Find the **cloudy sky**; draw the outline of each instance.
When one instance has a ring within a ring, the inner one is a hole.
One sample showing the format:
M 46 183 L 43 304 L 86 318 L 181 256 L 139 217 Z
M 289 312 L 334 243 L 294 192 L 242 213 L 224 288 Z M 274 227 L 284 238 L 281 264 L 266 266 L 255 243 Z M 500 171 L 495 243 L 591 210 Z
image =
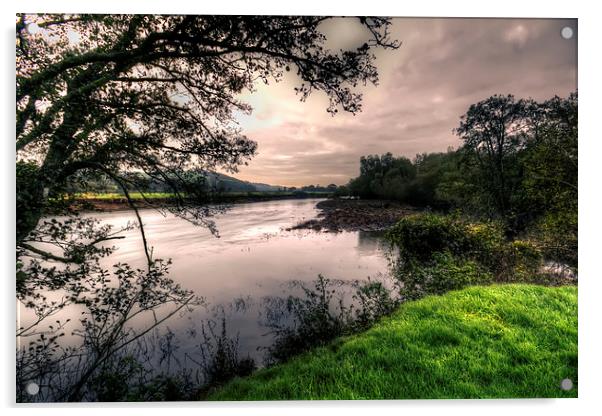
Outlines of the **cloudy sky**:
M 342 114 L 332 117 L 326 111 L 327 102 L 324 96 L 315 94 L 302 104 L 294 94 L 295 79 L 286 79 L 281 83 L 258 87 L 256 92 L 242 97 L 255 108 L 251 116 L 238 116 L 238 121 L 248 137 L 258 142 L 258 153 L 248 166 L 243 166 L 235 176 L 244 180 L 289 186 L 313 184 L 343 184 L 359 174 L 359 159 L 361 155 L 390 153 L 412 157 L 421 152 L 445 151 L 450 146 L 456 147 L 461 143 L 452 131 L 469 105 L 495 94 L 510 94 L 542 100 L 556 95 L 565 96 L 577 88 L 577 20 L 517 19 L 451 19 L 395 18 L 391 36 L 403 42 L 399 50 L 376 53 L 380 82 L 378 86 L 365 89 L 363 111 L 359 115 Z M 342 19 L 328 24 L 324 29 L 329 37 L 329 46 L 336 48 L 361 44 L 364 34 L 352 19 Z M 561 36 L 561 30 L 568 26 L 573 29 L 574 35 L 569 41 Z

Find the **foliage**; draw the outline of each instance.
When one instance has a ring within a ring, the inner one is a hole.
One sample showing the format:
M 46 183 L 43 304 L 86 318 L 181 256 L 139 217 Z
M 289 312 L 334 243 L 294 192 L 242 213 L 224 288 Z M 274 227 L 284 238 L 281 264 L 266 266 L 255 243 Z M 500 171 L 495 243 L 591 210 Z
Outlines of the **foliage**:
M 296 296 L 290 295 L 286 298 L 271 297 L 265 299 L 267 307 L 267 319 L 265 323 L 271 330 L 275 337 L 274 343 L 268 348 L 269 364 L 287 361 L 291 357 L 314 347 L 323 345 L 343 333 L 347 324 L 347 315 L 344 309 L 339 309 L 338 313 L 331 310 L 331 303 L 336 291 L 330 287 L 330 280 L 320 275 L 311 288 L 301 283 L 297 284 L 303 292 L 304 296 Z
M 361 95 L 355 87 L 378 82 L 374 48 L 396 48 L 398 43 L 389 39 L 390 19 L 377 17 L 356 18 L 358 25 L 366 30 L 366 42 L 353 50 L 329 51 L 322 25 L 330 17 L 153 15 L 17 14 L 16 31 L 17 280 L 18 299 L 38 317 L 33 326 L 17 330 L 17 338 L 28 346 L 18 352 L 19 397 L 23 398 L 23 383 L 33 377 L 50 386 L 39 397 L 54 400 L 94 400 L 101 396 L 117 398 L 131 393 L 117 390 L 94 392 L 94 379 L 129 366 L 115 361 L 135 341 L 164 321 L 158 311 L 166 312 L 165 319 L 193 304 L 191 295 L 166 277 L 167 263 L 155 259 L 146 238 L 142 219 L 131 193 L 136 191 L 148 203 L 158 202 L 144 197 L 149 190 L 172 194 L 171 204 L 161 208 L 218 233 L 209 217 L 217 210 L 206 205 L 206 173 L 218 169 L 233 172 L 255 154 L 257 145 L 243 134 L 233 119 L 236 112 L 250 113 L 252 107 L 238 99 L 244 91 L 254 91 L 256 81 L 267 83 L 281 80 L 285 72 L 293 71 L 299 84 L 295 90 L 302 102 L 318 90 L 328 97 L 327 111 L 334 115 L 341 110 L 353 113 L 361 111 Z M 101 267 L 100 260 L 113 252 L 110 241 L 121 237 L 118 231 L 70 211 L 68 201 L 80 191 L 119 191 L 135 213 L 143 241 L 146 269 L 133 269 L 127 265 L 116 265 L 112 272 Z M 56 336 L 43 335 L 49 318 L 71 304 L 83 308 L 81 327 L 73 331 L 82 337 L 82 352 L 61 349 Z M 127 323 L 141 314 L 153 316 L 148 327 L 136 332 Z M 47 383 L 53 372 L 62 375 L 59 383 Z M 61 301 L 51 301 L 46 294 L 64 296 Z M 59 219 L 45 219 L 48 214 L 66 216 Z
M 38 198 L 40 191 L 38 188 L 39 184 L 36 183 L 35 179 L 39 171 L 39 167 L 33 162 L 18 161 L 16 164 L 16 212 L 18 213 L 16 217 L 16 225 L 17 239 L 19 240 L 25 236 L 28 232 L 36 226 L 39 219 L 33 212 L 44 209 L 44 201 Z
M 159 401 L 176 401 L 191 400 L 197 396 L 198 387 L 184 374 L 173 375 L 157 374 L 153 373 L 149 376 L 150 371 L 134 356 L 128 355 L 123 357 L 119 357 L 111 362 L 103 366 L 101 370 L 89 381 L 89 388 L 94 394 L 94 399 L 103 402 L 111 402 L 136 401 L 140 402 Z
M 267 349 L 267 364 L 272 365 L 286 361 L 301 353 L 326 344 L 338 336 L 359 332 L 366 329 L 383 316 L 391 313 L 398 304 L 398 300 L 392 296 L 392 292 L 384 287 L 382 281 L 352 282 L 334 281 L 319 275 L 310 287 L 302 282 L 293 282 L 293 287 L 301 289 L 302 296 L 289 295 L 288 297 L 266 297 L 264 301 L 266 308 L 266 318 L 264 323 L 275 337 L 274 342 Z M 347 305 L 343 302 L 344 289 L 351 290 L 351 298 L 353 302 Z
M 578 266 L 578 217 L 576 209 L 574 210 L 550 212 L 543 216 L 534 224 L 530 230 L 533 240 L 536 241 L 545 257 L 552 260 L 560 265 L 566 264 L 576 273 Z
M 464 143 L 464 149 L 474 155 L 474 168 L 478 171 L 479 184 L 482 190 L 490 197 L 488 201 L 491 208 L 505 219 L 511 215 L 513 195 L 517 192 L 521 180 L 517 156 L 533 133 L 540 113 L 537 104 L 531 100 L 517 99 L 511 95 L 496 95 L 470 106 L 466 114 L 462 116 L 459 127 L 455 130 Z
M 335 198 L 346 197 L 350 196 L 350 190 L 348 186 L 343 185 L 336 188 L 338 189 L 335 190 L 333 195 Z
M 500 246 L 495 257 L 491 257 L 488 263 L 496 277 L 496 281 L 503 282 L 539 282 L 543 271 L 543 254 L 533 242 L 521 240 L 515 240 Z
M 464 142 L 458 150 L 449 149 L 446 153 L 419 154 L 413 161 L 390 154 L 365 156 L 360 159 L 360 175 L 348 183 L 349 194 L 365 198 L 395 199 L 418 207 L 429 207 L 443 212 L 456 211 L 490 225 L 492 220 L 500 223 L 506 236 L 512 238 L 526 238 L 536 243 L 546 260 L 565 265 L 576 271 L 578 250 L 577 237 L 577 158 L 578 154 L 577 125 L 578 107 L 576 91 L 565 98 L 556 97 L 539 103 L 529 99 L 517 99 L 511 95 L 495 95 L 470 106 L 455 132 Z M 463 245 L 466 235 L 457 235 L 457 231 L 440 224 L 435 236 L 419 235 L 412 241 L 411 236 L 406 236 L 404 243 L 410 250 L 412 244 L 437 245 Z M 428 233 L 427 229 L 412 229 L 418 233 Z M 498 230 L 489 230 L 498 238 Z M 416 248 L 415 254 L 427 253 Z M 432 239 L 443 238 L 439 244 Z
M 386 238 L 399 249 L 395 274 L 403 284 L 401 289 L 402 297 L 415 299 L 430 293 L 440 294 L 448 290 L 461 288 L 468 285 L 489 283 L 493 281 L 504 282 L 514 281 L 523 282 L 538 281 L 543 269 L 543 254 L 534 242 L 518 240 L 509 241 L 505 238 L 502 225 L 494 222 L 483 223 L 471 222 L 457 216 L 424 213 L 405 217 L 387 232 Z
M 530 146 L 525 157 L 526 172 L 524 182 L 524 188 L 532 201 L 530 205 L 533 211 L 544 211 L 526 228 L 532 238 L 536 240 L 547 258 L 568 266 L 576 272 L 578 264 L 578 136 L 577 122 L 578 113 L 576 92 L 566 99 L 554 98 L 545 103 L 546 118 L 539 128 L 538 140 Z
M 348 186 L 351 193 L 364 198 L 385 197 L 389 197 L 393 199 L 403 199 L 407 190 L 404 184 L 415 177 L 415 169 L 410 160 L 404 157 L 396 158 L 390 153 L 386 153 L 381 156 L 375 155 L 362 156 L 360 160 L 360 176 L 350 182 Z
M 413 161 L 403 157 L 395 157 L 388 153 L 379 156 L 374 154 L 360 158 L 360 176 L 351 180 L 347 186 L 349 194 L 363 198 L 375 198 L 397 200 L 419 207 L 448 208 L 464 200 L 465 196 L 471 195 L 471 186 L 465 182 L 464 174 L 461 169 L 461 153 L 449 149 L 443 153 L 428 153 L 418 154 Z
M 400 292 L 403 299 L 410 300 L 414 300 L 430 294 L 443 294 L 449 291 L 463 288 L 467 286 L 488 284 L 492 282 L 492 275 L 480 264 L 472 260 L 463 260 L 454 256 L 449 251 L 434 253 L 431 261 L 418 267 L 404 268 L 402 277 L 403 283 Z
M 399 304 L 400 299 L 395 296 L 392 289 L 388 288 L 380 281 L 374 281 L 369 279 L 368 281 L 358 282 L 354 282 L 353 287 L 355 291 L 352 298 L 356 303 L 352 306 L 353 316 L 351 326 L 351 333 L 363 331 L 370 327 L 382 317 L 391 314 Z
M 577 92 L 565 98 L 556 97 L 540 103 L 530 100 L 517 100 L 512 96 L 494 96 L 471 106 L 463 117 L 456 132 L 464 142 L 463 150 L 474 172 L 469 178 L 478 186 L 481 204 L 487 213 L 501 217 L 511 234 L 522 232 L 548 211 L 576 211 L 577 203 Z
M 202 326 L 203 343 L 200 347 L 200 352 L 203 359 L 202 363 L 204 376 L 203 390 L 221 385 L 235 377 L 240 377 L 249 375 L 256 369 L 256 365 L 253 359 L 249 357 L 240 358 L 238 351 L 238 337 L 233 339 L 228 336 L 226 326 L 226 318 L 222 315 L 221 324 L 221 331 L 215 332 L 216 321 L 210 321 Z
M 556 288 L 515 284 L 470 288 L 403 304 L 392 316 L 383 319 L 367 332 L 338 339 L 324 347 L 313 350 L 284 364 L 261 370 L 250 377 L 233 381 L 209 396 L 209 400 L 306 400 L 409 399 L 577 397 L 578 374 L 577 321 L 577 288 L 569 286 Z M 571 379 L 576 387 L 569 391 L 562 390 L 559 383 L 565 378 Z
M 35 380 L 45 389 L 38 395 L 37 400 L 56 401 L 96 400 L 98 395 L 108 393 L 96 390 L 93 380 L 112 366 L 119 357 L 131 356 L 131 351 L 155 328 L 175 315 L 199 304 L 201 300 L 190 292 L 183 289 L 167 276 L 169 263 L 156 259 L 147 270 L 133 268 L 124 264 L 116 264 L 112 273 L 96 265 L 88 269 L 76 269 L 72 278 L 60 286 L 66 295 L 60 301 L 49 301 L 36 290 L 23 292 L 18 299 L 35 312 L 37 319 L 30 326 L 17 328 L 17 336 L 22 346 L 17 352 L 17 397 L 23 399 L 27 397 L 24 390 L 27 381 Z M 47 324 L 48 319 L 66 307 L 76 308 L 82 311 L 75 327 L 69 323 L 70 319 L 57 321 L 52 325 Z M 77 347 L 65 347 L 58 340 L 68 332 L 76 339 L 81 338 L 81 345 Z M 53 274 L 46 270 L 40 274 L 50 282 L 32 281 L 47 286 L 57 274 Z M 146 323 L 134 329 L 131 323 L 139 319 Z M 39 326 L 43 321 L 48 327 Z
M 397 224 L 387 231 L 386 238 L 397 246 L 404 257 L 417 259 L 419 261 L 429 260 L 433 254 L 446 251 L 458 256 L 472 256 L 481 254 L 490 255 L 504 241 L 501 227 L 495 223 L 468 223 L 458 217 L 431 213 L 421 213 L 402 218 Z

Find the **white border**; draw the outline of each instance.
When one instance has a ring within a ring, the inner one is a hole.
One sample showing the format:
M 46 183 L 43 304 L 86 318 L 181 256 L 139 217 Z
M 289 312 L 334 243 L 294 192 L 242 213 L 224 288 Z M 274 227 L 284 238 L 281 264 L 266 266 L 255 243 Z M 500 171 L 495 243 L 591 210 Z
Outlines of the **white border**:
M 104 0 L 96 2 L 57 0 L 26 0 L 12 5 L 2 4 L 3 42 L 3 103 L 2 120 L 4 127 L 2 177 L 4 202 L 1 206 L 2 232 L 2 276 L 5 324 L 3 328 L 2 357 L 6 360 L 0 386 L 1 404 L 7 407 L 10 414 L 71 414 L 104 415 L 108 412 L 139 413 L 141 408 L 149 415 L 162 415 L 166 408 L 177 408 L 181 414 L 226 414 L 297 415 L 339 413 L 362 416 L 371 411 L 382 414 L 398 414 L 493 415 L 501 415 L 530 413 L 551 415 L 590 414 L 601 408 L 600 399 L 601 375 L 600 356 L 602 352 L 600 329 L 602 282 L 600 245 L 600 217 L 598 201 L 601 187 L 599 183 L 602 152 L 600 120 L 600 76 L 602 69 L 600 58 L 601 22 L 593 1 L 555 1 L 528 2 L 524 0 L 507 0 L 497 3 L 471 0 L 394 2 L 385 0 L 330 2 L 322 0 L 306 0 L 299 2 L 248 0 L 233 1 L 129 0 Z M 14 91 L 13 43 L 14 14 L 18 12 L 61 11 L 107 13 L 276 14 L 484 17 L 567 17 L 579 19 L 579 98 L 580 109 L 579 130 L 580 139 L 579 188 L 580 256 L 579 315 L 579 399 L 549 400 L 448 401 L 326 402 L 278 402 L 218 404 L 214 403 L 85 404 L 14 407 L 14 277 L 14 145 L 11 139 L 14 135 Z

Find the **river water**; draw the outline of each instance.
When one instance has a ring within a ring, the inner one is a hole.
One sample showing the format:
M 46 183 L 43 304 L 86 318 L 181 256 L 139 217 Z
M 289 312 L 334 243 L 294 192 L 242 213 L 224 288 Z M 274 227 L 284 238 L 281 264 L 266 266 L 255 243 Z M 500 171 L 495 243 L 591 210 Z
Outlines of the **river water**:
M 229 335 L 239 337 L 239 353 L 243 356 L 249 355 L 261 363 L 262 348 L 270 345 L 271 337 L 265 334 L 269 331 L 262 323 L 261 299 L 267 296 L 285 296 L 291 291 L 289 283 L 293 280 L 311 283 L 321 274 L 329 279 L 352 280 L 376 279 L 389 271 L 385 245 L 377 234 L 362 232 L 346 232 L 334 233 L 286 229 L 302 221 L 316 217 L 319 212 L 315 207 L 319 199 L 293 199 L 236 204 L 213 218 L 219 232 L 219 237 L 214 236 L 207 228 L 196 226 L 170 214 L 166 216 L 154 210 L 141 210 L 149 245 L 153 247 L 154 258 L 171 259 L 170 277 L 187 289 L 204 298 L 207 306 L 198 308 L 183 316 L 175 316 L 165 324 L 178 340 L 178 354 L 192 356 L 200 341 L 198 334 L 199 325 L 207 320 L 216 318 L 216 307 L 226 315 Z M 118 249 L 103 262 L 107 267 L 120 262 L 144 268 L 145 262 L 140 231 L 134 229 L 123 232 L 125 238 L 112 242 Z M 130 210 L 93 214 L 103 222 L 119 227 L 136 218 Z M 236 302 L 237 308 L 229 307 L 237 299 L 246 302 Z M 27 312 L 21 318 L 27 320 Z

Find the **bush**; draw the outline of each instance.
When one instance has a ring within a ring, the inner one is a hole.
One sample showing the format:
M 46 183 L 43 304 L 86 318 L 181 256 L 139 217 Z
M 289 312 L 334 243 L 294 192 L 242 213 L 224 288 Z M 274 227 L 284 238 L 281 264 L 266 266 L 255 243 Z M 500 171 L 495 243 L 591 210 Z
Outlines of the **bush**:
M 449 252 L 455 256 L 468 257 L 489 257 L 503 242 L 503 230 L 497 223 L 481 223 L 477 224 L 467 223 L 454 216 L 446 216 L 429 213 L 424 213 L 405 217 L 387 232 L 386 238 L 398 247 L 402 256 L 408 259 L 415 259 L 421 262 L 430 261 L 434 253 Z
M 252 373 L 256 368 L 255 361 L 249 357 L 244 358 L 239 357 L 239 341 L 238 336 L 233 338 L 228 335 L 225 316 L 221 317 L 221 331 L 215 330 L 218 324 L 215 321 L 207 322 L 207 327 L 203 324 L 201 332 L 203 337 L 203 341 L 200 345 L 200 352 L 203 359 L 202 370 L 204 374 L 204 390 L 224 383 L 236 377 L 243 377 Z
M 473 284 L 485 284 L 493 281 L 504 282 L 534 282 L 540 276 L 543 264 L 543 254 L 533 242 L 521 240 L 507 241 L 504 237 L 503 227 L 496 222 L 478 223 L 465 221 L 456 216 L 446 216 L 427 213 L 405 217 L 385 234 L 389 241 L 399 248 L 399 257 L 395 273 L 403 285 L 401 293 L 405 298 L 415 299 L 427 294 L 439 294 Z
M 88 393 L 95 401 L 106 402 L 124 402 L 175 401 L 194 400 L 198 387 L 186 372 L 181 371 L 176 374 L 169 375 L 164 373 L 153 375 L 151 369 L 145 367 L 143 359 L 127 355 L 105 363 L 91 379 L 87 385 Z
M 330 280 L 320 274 L 312 287 L 299 282 L 293 282 L 303 291 L 304 295 L 300 297 L 291 295 L 285 298 L 277 297 L 266 297 L 264 301 L 266 305 L 266 325 L 276 337 L 271 346 L 267 348 L 268 356 L 266 361 L 268 365 L 285 362 L 291 357 L 297 355 L 314 347 L 324 345 L 333 339 L 343 334 L 348 324 L 348 316 L 345 309 L 334 310 L 331 305 L 336 303 L 334 298 L 336 290 L 332 289 Z
M 402 277 L 403 285 L 401 289 L 401 294 L 404 299 L 412 300 L 417 299 L 429 294 L 442 294 L 452 290 L 460 289 L 470 285 L 480 285 L 492 283 L 492 274 L 477 262 L 470 260 L 464 260 L 457 257 L 448 252 L 442 253 L 435 253 L 429 265 L 423 265 L 420 267 L 403 268 Z
M 576 208 L 555 212 L 551 212 L 542 217 L 534 226 L 531 230 L 532 237 L 536 240 L 546 259 L 569 266 L 576 273 L 578 266 L 578 217 Z
M 274 297 L 263 298 L 266 308 L 266 319 L 264 323 L 270 329 L 275 338 L 271 346 L 267 348 L 266 364 L 271 365 L 286 362 L 292 357 L 316 347 L 326 345 L 337 337 L 356 333 L 367 329 L 383 316 L 391 313 L 398 306 L 398 299 L 391 296 L 392 292 L 379 281 L 360 281 L 350 282 L 331 280 L 319 274 L 317 279 L 310 286 L 303 282 L 292 282 L 293 286 L 302 290 L 302 296 Z M 344 290 L 350 290 L 353 301 L 348 303 L 343 300 Z
M 498 281 L 511 282 L 531 282 L 536 281 L 541 271 L 543 264 L 543 256 L 541 252 L 534 243 L 528 241 L 516 240 L 503 245 L 496 259 L 495 269 Z
M 357 306 L 353 309 L 354 315 L 351 321 L 352 332 L 359 332 L 370 328 L 380 317 L 391 314 L 399 304 L 398 299 L 393 297 L 390 289 L 387 289 L 381 282 L 368 280 L 368 282 L 362 281 L 355 282 L 353 285 L 355 292 L 352 298 L 357 302 Z

